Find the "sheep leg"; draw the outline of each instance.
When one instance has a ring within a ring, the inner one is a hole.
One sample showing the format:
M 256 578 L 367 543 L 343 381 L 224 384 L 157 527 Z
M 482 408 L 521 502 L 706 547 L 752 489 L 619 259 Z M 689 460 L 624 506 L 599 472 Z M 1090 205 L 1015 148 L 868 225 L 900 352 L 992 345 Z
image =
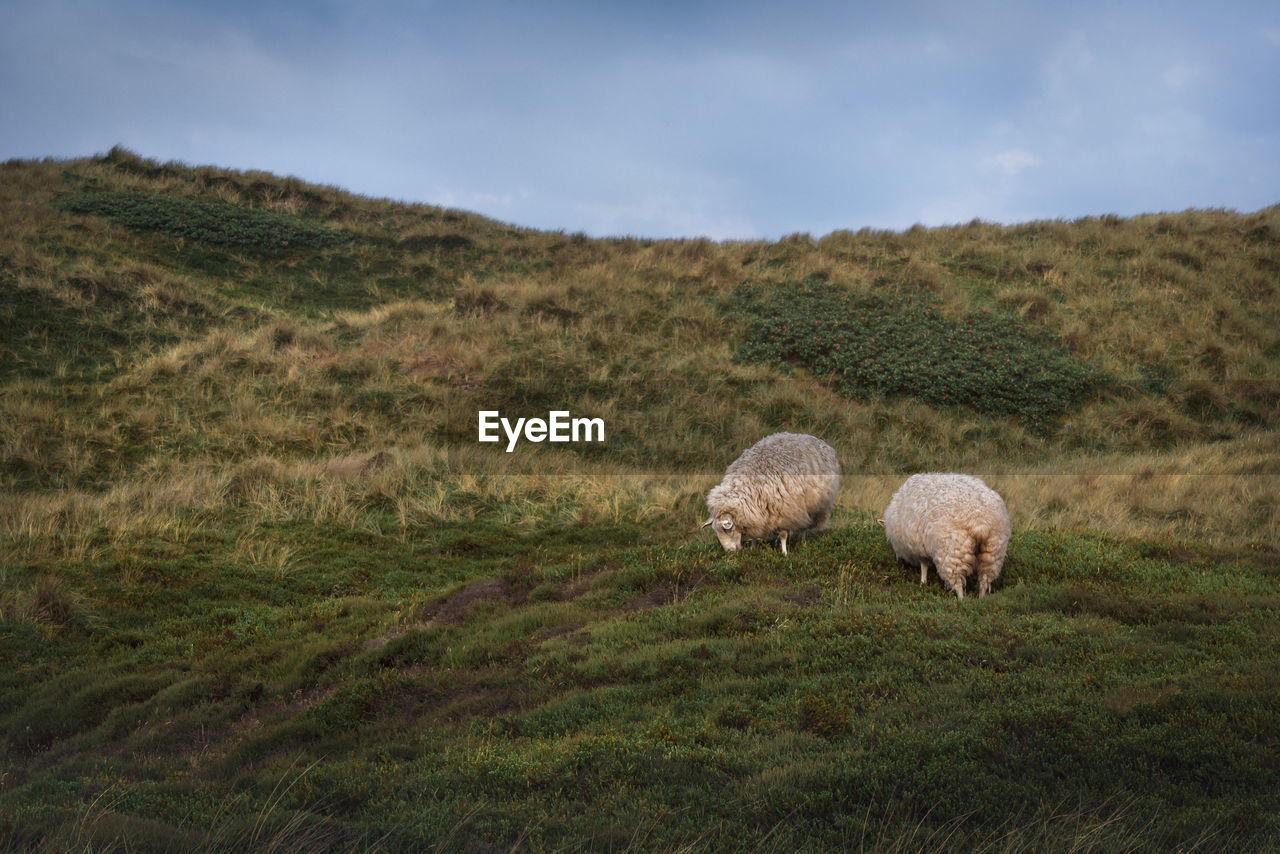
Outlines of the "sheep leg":
M 984 568 L 980 568 L 978 575 L 978 592 L 979 598 L 984 597 L 990 591 L 992 580 L 989 574 L 984 574 Z
M 787 543 L 788 531 L 783 530 L 779 532 L 779 539 L 781 547 L 781 551 L 783 555 L 787 555 Z
M 997 550 L 993 551 L 984 543 L 977 557 L 979 586 L 979 597 L 985 596 L 990 591 L 993 581 L 999 576 L 1005 554 Z
M 928 562 L 922 562 L 920 566 L 920 581 L 921 585 L 927 584 Z

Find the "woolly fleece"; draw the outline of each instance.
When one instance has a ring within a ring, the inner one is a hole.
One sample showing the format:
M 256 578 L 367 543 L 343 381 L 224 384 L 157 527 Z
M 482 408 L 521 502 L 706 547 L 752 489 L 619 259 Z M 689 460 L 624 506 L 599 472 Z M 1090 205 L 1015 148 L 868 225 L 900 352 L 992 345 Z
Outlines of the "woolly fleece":
M 887 538 L 899 559 L 914 567 L 921 567 L 921 584 L 926 583 L 928 567 L 932 564 L 943 582 L 963 599 L 966 579 L 976 578 L 979 597 L 985 596 L 1001 572 L 1011 534 L 1011 526 L 1004 500 L 980 479 L 970 475 L 951 473 L 924 473 L 911 475 L 893 496 L 882 520 Z
M 787 553 L 788 534 L 803 531 L 822 531 L 826 527 L 839 485 L 840 469 L 835 451 L 826 443 L 811 435 L 780 432 L 765 437 L 742 453 L 727 469 L 722 482 L 710 490 L 707 499 L 709 517 L 702 527 L 713 526 L 722 546 L 729 551 L 737 551 L 743 542 L 767 538 L 777 532 L 783 554 Z

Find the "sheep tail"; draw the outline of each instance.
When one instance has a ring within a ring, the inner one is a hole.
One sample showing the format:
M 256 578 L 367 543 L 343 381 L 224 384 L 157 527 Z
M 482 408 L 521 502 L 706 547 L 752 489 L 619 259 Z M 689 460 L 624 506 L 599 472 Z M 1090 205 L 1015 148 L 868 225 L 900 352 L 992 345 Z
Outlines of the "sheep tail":
M 1003 555 L 999 554 L 995 546 L 993 533 L 989 528 L 975 533 L 973 554 L 974 558 L 978 585 L 978 594 L 980 598 L 984 596 L 990 591 L 991 585 L 1000 572 L 1003 560 Z
M 934 562 L 938 575 L 945 585 L 955 592 L 959 598 L 963 598 L 966 578 L 973 573 L 979 552 L 978 539 L 971 531 L 961 529 L 953 532 L 947 539 Z

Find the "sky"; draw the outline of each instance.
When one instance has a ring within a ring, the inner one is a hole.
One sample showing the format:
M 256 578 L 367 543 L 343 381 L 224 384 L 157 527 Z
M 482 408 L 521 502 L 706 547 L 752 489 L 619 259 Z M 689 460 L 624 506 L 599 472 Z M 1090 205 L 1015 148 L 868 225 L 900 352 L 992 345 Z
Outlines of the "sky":
M 892 230 L 982 221 L 1002 223 L 1213 208 L 1249 212 L 1280 203 L 1280 4 L 1273 0 L 1088 0 L 1037 2 L 947 0 L 667 2 L 595 0 L 404 2 L 373 0 L 169 0 L 0 0 L 0 160 L 86 157 L 120 145 L 146 158 L 292 176 L 367 196 L 464 209 L 518 226 L 599 236 L 749 240 L 867 228 Z

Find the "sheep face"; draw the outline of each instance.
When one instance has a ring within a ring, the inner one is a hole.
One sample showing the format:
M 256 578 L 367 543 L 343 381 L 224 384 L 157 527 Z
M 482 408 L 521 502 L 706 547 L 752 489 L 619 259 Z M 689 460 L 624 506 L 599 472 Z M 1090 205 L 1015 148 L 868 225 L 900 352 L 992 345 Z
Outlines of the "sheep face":
M 726 551 L 733 552 L 740 550 L 742 539 L 742 533 L 740 528 L 736 526 L 732 515 L 726 512 L 721 514 L 717 517 L 710 518 L 703 524 L 702 528 L 712 526 L 722 546 Z

